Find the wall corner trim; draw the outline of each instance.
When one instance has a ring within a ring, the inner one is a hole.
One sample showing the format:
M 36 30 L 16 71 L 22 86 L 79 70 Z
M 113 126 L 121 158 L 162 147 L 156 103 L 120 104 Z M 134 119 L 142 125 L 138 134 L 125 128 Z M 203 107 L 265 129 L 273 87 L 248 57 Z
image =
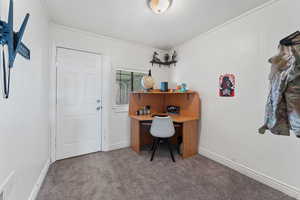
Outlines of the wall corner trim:
M 36 199 L 42 185 L 49 169 L 51 163 L 50 162 L 50 157 L 46 162 L 38 178 L 28 199 L 29 200 L 34 200 Z
M 200 147 L 199 152 L 199 154 L 203 156 L 213 160 L 224 165 L 237 171 L 242 174 L 254 179 L 275 189 L 280 191 L 290 196 L 299 200 L 300 200 L 300 189 L 282 182 L 274 178 L 268 176 L 260 172 L 254 170 L 248 167 L 237 162 L 231 160 L 223 156 L 209 150 L 205 148 Z

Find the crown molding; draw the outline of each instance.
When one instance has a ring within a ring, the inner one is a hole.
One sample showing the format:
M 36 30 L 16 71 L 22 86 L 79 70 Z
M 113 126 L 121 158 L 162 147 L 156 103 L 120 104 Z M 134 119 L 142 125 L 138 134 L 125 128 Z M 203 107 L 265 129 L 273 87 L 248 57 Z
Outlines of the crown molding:
M 137 46 L 142 48 L 160 52 L 164 53 L 170 51 L 168 50 L 160 49 L 146 44 L 134 41 L 117 38 L 92 32 L 76 28 L 60 24 L 50 21 L 50 25 L 52 28 L 53 29 L 57 29 L 64 30 L 91 37 L 95 38 L 108 40 L 116 42 L 121 42 Z

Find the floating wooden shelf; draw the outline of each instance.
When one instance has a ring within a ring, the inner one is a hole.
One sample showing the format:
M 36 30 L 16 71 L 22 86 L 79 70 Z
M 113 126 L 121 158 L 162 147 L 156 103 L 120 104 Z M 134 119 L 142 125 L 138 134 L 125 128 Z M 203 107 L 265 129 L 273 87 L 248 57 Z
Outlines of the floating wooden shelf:
M 141 96 L 144 95 L 164 95 L 162 96 L 167 95 L 186 95 L 186 97 L 189 101 L 191 95 L 197 94 L 197 92 L 195 91 L 189 90 L 185 92 L 176 91 L 174 92 L 170 90 L 167 92 L 163 92 L 158 89 L 155 89 L 148 92 L 146 91 L 139 91 L 130 93 L 133 95 L 138 95 L 138 98 L 141 99 Z
M 132 94 L 193 94 L 197 92 L 190 90 L 189 90 L 185 92 L 175 91 L 174 92 L 170 90 L 166 92 L 163 92 L 158 89 L 156 89 L 152 90 L 148 91 L 150 92 L 146 91 L 142 91 L 132 92 Z
M 170 116 L 174 122 L 181 123 L 189 121 L 198 120 L 199 120 L 199 119 L 198 115 L 197 117 L 191 116 L 187 116 L 167 114 L 166 116 Z M 154 119 L 153 115 L 129 115 L 131 119 L 132 118 L 140 121 L 149 121 Z

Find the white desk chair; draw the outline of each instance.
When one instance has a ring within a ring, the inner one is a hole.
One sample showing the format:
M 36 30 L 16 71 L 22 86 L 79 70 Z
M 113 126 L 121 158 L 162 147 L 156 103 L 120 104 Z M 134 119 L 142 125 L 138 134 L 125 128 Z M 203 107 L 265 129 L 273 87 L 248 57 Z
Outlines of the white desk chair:
M 174 125 L 172 119 L 168 116 L 164 117 L 160 117 L 156 116 L 153 120 L 150 131 L 151 135 L 155 138 L 153 144 L 153 150 L 151 158 L 150 162 L 151 161 L 153 161 L 154 156 L 157 149 L 159 147 L 160 141 L 163 141 L 167 143 L 170 153 L 171 157 L 173 162 L 175 162 L 174 156 L 173 154 L 171 145 L 169 139 L 175 134 L 175 130 Z

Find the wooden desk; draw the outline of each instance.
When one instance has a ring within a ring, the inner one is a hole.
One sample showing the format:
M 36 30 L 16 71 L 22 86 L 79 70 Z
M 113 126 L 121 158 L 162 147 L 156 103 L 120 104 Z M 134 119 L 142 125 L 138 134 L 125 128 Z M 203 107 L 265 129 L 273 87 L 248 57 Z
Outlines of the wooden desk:
M 152 140 L 149 131 L 144 129 L 146 128 L 142 126 L 142 122 L 151 122 L 154 118 L 150 115 L 136 115 L 136 111 L 144 106 L 148 105 L 151 106 L 151 111 L 154 113 L 165 113 L 167 105 L 181 106 L 180 115 L 170 115 L 175 123 L 178 123 L 182 126 L 177 130 L 176 136 L 180 135 L 183 138 L 182 155 L 183 158 L 187 158 L 197 154 L 198 152 L 198 121 L 200 117 L 200 100 L 198 94 L 195 92 L 190 91 L 187 93 L 173 93 L 167 92 L 161 93 L 157 91 L 152 92 L 148 93 L 143 92 L 139 93 L 132 93 L 130 96 L 129 117 L 131 118 L 131 147 L 135 152 L 139 153 L 141 150 L 141 146 L 147 144 L 151 144 Z

